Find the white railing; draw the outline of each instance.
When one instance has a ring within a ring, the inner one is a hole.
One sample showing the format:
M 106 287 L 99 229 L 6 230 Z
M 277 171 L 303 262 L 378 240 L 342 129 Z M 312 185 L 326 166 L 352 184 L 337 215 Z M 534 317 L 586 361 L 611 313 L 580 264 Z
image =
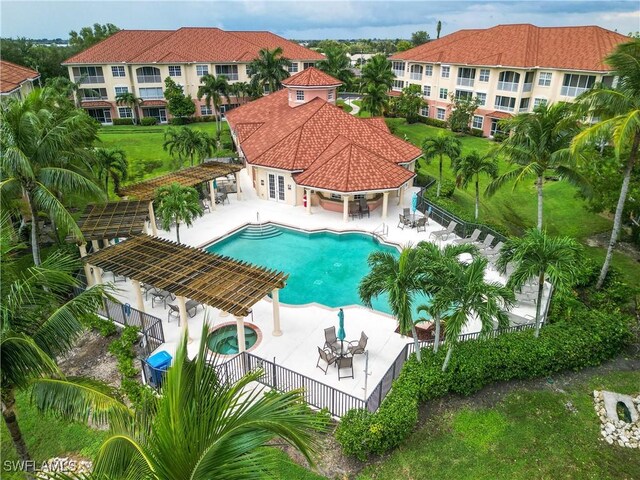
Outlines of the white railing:
M 530 92 L 532 89 L 532 83 L 524 83 L 523 86 L 523 92 Z
M 518 89 L 519 83 L 515 82 L 509 82 L 499 81 L 497 86 L 498 90 L 509 91 L 511 91 L 516 92 Z
M 225 78 L 228 80 L 232 81 L 237 80 L 239 79 L 239 75 L 237 73 L 229 74 L 222 74 L 222 73 L 217 75 L 218 77 Z
M 421 73 L 411 72 L 410 75 L 410 79 L 413 80 L 420 80 L 422 79 L 422 75 Z
M 156 94 L 152 94 L 144 93 L 146 94 L 140 93 L 140 98 L 144 100 L 164 100 L 164 96 L 163 93 Z
M 74 77 L 74 81 L 79 82 L 82 84 L 89 83 L 104 83 L 105 81 L 104 76 L 80 76 L 78 77 Z
M 160 75 L 137 75 L 137 82 L 140 83 L 161 83 L 162 79 Z
M 382 224 L 377 227 L 376 228 L 372 233 L 373 233 L 374 237 L 381 239 L 379 240 L 384 240 L 387 235 L 388 235 L 389 227 L 386 223 L 383 222 Z
M 582 87 L 578 87 L 562 86 L 561 89 L 561 95 L 564 96 L 575 97 L 589 90 L 589 88 Z
M 395 76 L 400 77 L 404 76 L 405 71 L 404 70 L 403 68 L 402 70 L 396 69 L 392 69 L 392 73 L 393 72 Z
M 494 107 L 496 110 L 510 112 L 516 111 L 514 107 L 507 106 L 503 106 L 498 104 L 494 104 Z
M 473 87 L 474 85 L 474 78 L 462 77 L 457 77 L 457 85 L 462 86 Z

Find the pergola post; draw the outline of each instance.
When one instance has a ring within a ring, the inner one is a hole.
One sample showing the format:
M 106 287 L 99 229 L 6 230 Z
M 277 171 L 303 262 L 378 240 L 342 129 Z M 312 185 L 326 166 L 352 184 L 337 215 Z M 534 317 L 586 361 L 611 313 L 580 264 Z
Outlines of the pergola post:
M 101 249 L 100 248 L 98 242 L 95 238 L 92 242 L 93 251 L 96 252 Z
M 99 285 L 103 283 L 102 278 L 102 271 L 100 267 L 94 266 L 93 267 L 94 281 L 95 285 Z
M 157 236 L 157 228 L 154 210 L 153 205 L 153 200 L 149 200 L 149 218 L 151 226 L 151 228 L 153 236 Z
M 215 183 L 215 179 L 213 179 L 209 181 L 210 192 L 210 196 L 211 210 L 212 211 L 216 209 L 216 198 L 215 200 L 216 194 Z
M 405 206 L 404 205 L 404 200 L 403 189 L 402 185 L 398 190 L 399 199 L 398 201 L 398 205 L 401 207 Z
M 383 192 L 383 196 L 382 215 L 382 219 L 386 219 L 387 218 L 388 208 L 388 201 L 389 193 L 390 192 L 387 191 Z
M 349 204 L 349 196 L 347 195 L 343 195 L 343 220 L 344 222 L 348 222 Z
M 182 334 L 188 334 L 188 319 L 187 314 L 185 297 L 181 296 L 176 297 L 179 309 L 179 325 L 181 326 Z
M 235 316 L 237 324 L 238 349 L 238 353 L 243 353 L 246 349 L 245 335 L 244 326 L 244 317 L 239 316 Z
M 108 239 L 104 238 L 102 241 L 103 245 L 103 248 L 109 247 L 110 245 L 110 243 Z
M 311 189 L 305 189 L 306 199 L 306 213 L 310 215 L 312 213 L 311 210 Z
M 281 336 L 282 334 L 280 323 L 280 314 L 279 293 L 279 289 L 275 288 L 272 292 L 272 297 L 273 319 L 273 331 L 272 336 Z
M 148 227 L 148 223 L 145 219 L 145 221 L 143 225 L 143 233 L 146 235 L 150 234 L 149 233 Z
M 235 172 L 236 185 L 237 193 L 237 200 L 242 200 L 242 192 L 240 184 L 240 172 L 238 171 L 239 172 Z
M 137 309 L 142 312 L 145 312 L 145 308 L 143 298 L 140 282 L 132 279 L 133 280 L 131 280 L 136 297 L 137 303 Z
M 87 287 L 89 287 L 93 285 L 93 280 L 91 271 L 91 267 L 86 263 L 83 264 L 86 279 L 87 283 Z M 84 243 L 79 245 L 79 250 L 81 258 L 87 256 L 86 245 L 86 243 Z

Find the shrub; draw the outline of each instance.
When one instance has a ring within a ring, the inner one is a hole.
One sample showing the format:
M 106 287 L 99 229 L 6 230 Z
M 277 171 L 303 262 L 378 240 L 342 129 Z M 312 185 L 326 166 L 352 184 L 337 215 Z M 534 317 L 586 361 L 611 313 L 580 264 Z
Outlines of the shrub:
M 158 124 L 158 120 L 154 117 L 143 117 L 140 122 L 142 126 L 153 126 Z
M 564 370 L 577 370 L 584 367 L 597 365 L 618 354 L 631 339 L 631 318 L 614 310 L 604 311 L 583 309 L 573 320 L 549 324 L 542 329 L 539 338 L 535 338 L 532 330 L 503 334 L 493 338 L 468 341 L 456 345 L 447 371 L 442 373 L 441 368 L 446 351 L 442 348 L 436 355 L 432 350 L 422 349 L 422 363 L 417 362 L 414 355 L 406 362 L 399 377 L 394 383 L 392 389 L 376 413 L 360 410 L 351 410 L 344 415 L 335 436 L 346 454 L 365 460 L 371 454 L 381 454 L 397 446 L 407 437 L 414 427 L 418 417 L 418 403 L 452 393 L 467 395 L 473 394 L 492 382 L 533 378 L 552 374 Z
M 450 198 L 453 196 L 456 187 L 454 182 L 447 179 L 443 179 L 441 186 L 440 197 L 443 198 Z
M 484 135 L 484 134 L 483 130 L 474 128 L 471 128 L 469 132 L 470 135 L 472 136 L 479 137 L 483 137 Z
M 447 128 L 447 122 L 442 120 L 432 118 L 428 117 L 419 116 L 417 120 L 421 123 L 440 128 Z
M 507 137 L 507 135 L 505 133 L 497 132 L 493 135 L 493 140 L 496 142 L 500 143 L 506 139 Z
M 195 121 L 195 117 L 174 117 L 170 118 L 168 123 L 171 125 L 184 125 L 192 123 Z
M 134 163 L 130 164 L 129 171 L 129 181 L 134 182 L 140 180 L 146 175 L 156 170 L 160 169 L 163 165 L 162 160 L 148 159 L 146 160 L 141 160 Z
M 133 125 L 133 119 L 129 118 L 117 118 L 112 120 L 113 125 Z

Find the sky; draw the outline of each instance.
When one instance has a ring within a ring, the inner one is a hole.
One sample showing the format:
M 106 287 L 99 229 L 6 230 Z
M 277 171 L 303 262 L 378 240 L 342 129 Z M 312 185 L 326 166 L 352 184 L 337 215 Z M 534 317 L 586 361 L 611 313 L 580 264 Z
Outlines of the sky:
M 229 30 L 267 30 L 292 39 L 409 38 L 413 31 L 425 30 L 434 38 L 437 20 L 442 21 L 442 35 L 466 28 L 483 28 L 506 23 L 531 23 L 540 26 L 597 25 L 626 34 L 640 30 L 640 1 L 610 1 L 606 0 L 580 1 L 543 0 L 533 1 L 520 0 L 450 1 L 363 0 L 285 1 L 261 0 L 205 1 L 131 0 L 125 2 L 112 0 L 35 1 L 21 0 L 0 0 L 0 36 L 5 37 L 52 38 L 68 38 L 68 32 L 96 23 L 112 23 L 123 29 L 174 29 L 184 26 L 213 26 Z

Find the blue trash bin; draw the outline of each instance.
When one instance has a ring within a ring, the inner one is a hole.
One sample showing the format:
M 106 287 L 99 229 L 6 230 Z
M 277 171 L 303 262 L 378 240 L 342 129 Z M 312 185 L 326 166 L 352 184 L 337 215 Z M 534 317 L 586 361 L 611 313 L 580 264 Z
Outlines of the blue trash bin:
M 147 358 L 147 363 L 151 370 L 151 376 L 150 380 L 156 387 L 160 387 L 166 370 L 170 367 L 172 361 L 172 357 L 167 351 L 161 351 Z

